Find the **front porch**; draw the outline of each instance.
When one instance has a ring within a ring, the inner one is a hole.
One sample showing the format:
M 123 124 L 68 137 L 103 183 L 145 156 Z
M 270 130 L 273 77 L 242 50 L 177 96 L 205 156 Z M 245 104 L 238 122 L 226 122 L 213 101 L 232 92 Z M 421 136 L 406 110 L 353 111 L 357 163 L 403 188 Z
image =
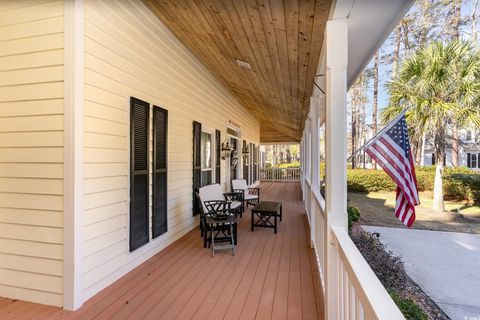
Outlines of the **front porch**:
M 254 232 L 250 232 L 250 208 L 246 211 L 239 226 L 239 241 L 237 255 L 233 257 L 229 251 L 217 254 L 212 259 L 210 250 L 203 248 L 199 230 L 193 230 L 161 252 L 96 295 L 75 312 L 70 312 L 57 308 L 21 301 L 0 298 L 0 319 L 186 319 L 324 319 L 323 294 L 314 251 L 309 246 L 309 228 L 299 182 L 265 182 L 261 184 L 263 200 L 282 200 L 284 217 L 275 236 L 272 229 L 256 228 Z

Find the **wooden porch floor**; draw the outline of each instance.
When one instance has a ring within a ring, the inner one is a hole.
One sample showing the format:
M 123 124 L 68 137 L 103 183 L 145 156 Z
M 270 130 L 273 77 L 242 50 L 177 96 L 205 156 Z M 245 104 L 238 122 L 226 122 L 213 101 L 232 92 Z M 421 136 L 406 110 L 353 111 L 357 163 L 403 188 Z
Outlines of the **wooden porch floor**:
M 282 200 L 284 218 L 275 236 L 273 229 L 257 228 L 250 233 L 250 209 L 246 212 L 239 226 L 239 243 L 236 257 L 231 255 L 231 251 L 219 252 L 212 259 L 210 250 L 204 249 L 198 230 L 194 230 L 86 302 L 82 308 L 73 313 L 56 308 L 26 302 L 0 298 L 0 319 L 132 319 L 323 319 L 323 299 L 313 251 L 308 246 L 308 226 L 301 197 L 299 182 L 262 183 L 261 196 L 263 200 Z

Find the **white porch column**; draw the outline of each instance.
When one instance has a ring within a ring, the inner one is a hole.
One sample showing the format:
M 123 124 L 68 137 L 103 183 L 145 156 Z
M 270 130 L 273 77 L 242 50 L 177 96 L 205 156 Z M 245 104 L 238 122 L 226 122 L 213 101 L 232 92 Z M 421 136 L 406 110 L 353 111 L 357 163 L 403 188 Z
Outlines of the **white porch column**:
M 83 150 L 83 120 L 84 54 L 84 7 L 83 0 L 64 0 L 64 7 L 64 202 L 63 285 L 63 307 L 67 310 L 76 310 L 83 304 L 82 283 L 82 232 L 83 224 L 81 219 L 83 212 Z
M 336 272 L 337 268 L 334 244 L 331 227 L 347 227 L 346 207 L 347 203 L 346 169 L 347 97 L 348 30 L 347 19 L 340 19 L 327 22 L 325 33 L 326 71 L 326 199 L 325 248 L 326 259 L 325 274 L 325 300 L 326 318 L 330 320 L 338 319 L 336 304 L 338 292 L 336 280 Z
M 319 118 L 319 100 L 317 96 L 312 96 L 310 99 L 310 111 L 309 115 L 310 119 L 311 141 L 310 143 L 311 153 L 309 161 L 311 165 L 311 177 L 310 175 L 311 184 L 310 219 L 310 246 L 313 248 L 318 235 L 316 228 L 318 224 L 318 219 L 317 214 L 319 214 L 318 210 L 316 210 L 316 201 L 314 201 L 315 193 L 320 193 L 319 172 Z
M 310 161 L 312 166 L 311 175 L 312 188 L 315 190 L 319 190 L 319 129 L 318 125 L 319 109 L 319 101 L 318 97 L 310 97 L 310 107 L 311 139 L 311 152 Z

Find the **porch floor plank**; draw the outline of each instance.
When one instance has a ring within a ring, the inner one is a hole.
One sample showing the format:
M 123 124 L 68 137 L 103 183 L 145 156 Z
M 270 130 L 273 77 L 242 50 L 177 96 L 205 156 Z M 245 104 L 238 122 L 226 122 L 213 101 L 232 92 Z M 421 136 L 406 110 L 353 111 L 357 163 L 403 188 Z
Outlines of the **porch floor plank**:
M 246 212 L 240 224 L 238 233 L 239 245 L 235 256 L 228 250 L 216 253 L 212 259 L 210 249 L 204 249 L 198 229 L 192 231 L 89 300 L 77 312 L 70 312 L 57 308 L 22 301 L 0 298 L 0 319 L 24 320 L 129 319 L 305 319 L 323 319 L 323 296 L 314 252 L 309 246 L 308 225 L 301 196 L 299 183 L 291 182 L 261 183 L 261 199 L 282 201 L 283 205 L 283 221 L 279 223 L 277 235 L 270 229 L 256 227 L 254 233 L 250 232 L 250 208 Z

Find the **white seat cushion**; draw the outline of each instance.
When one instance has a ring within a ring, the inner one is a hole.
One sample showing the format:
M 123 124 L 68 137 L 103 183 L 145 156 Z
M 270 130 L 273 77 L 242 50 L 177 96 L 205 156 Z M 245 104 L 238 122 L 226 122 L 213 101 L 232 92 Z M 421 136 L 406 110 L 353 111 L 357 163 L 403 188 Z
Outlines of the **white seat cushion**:
M 232 209 L 239 208 L 237 207 L 241 206 L 241 202 L 236 201 L 232 201 L 234 202 L 231 202 L 230 207 Z
M 234 179 L 236 180 L 232 180 L 232 187 L 234 190 L 237 189 L 244 190 L 248 189 L 248 186 L 246 180 L 238 179 Z
M 200 199 L 204 212 L 208 211 L 204 203 L 206 201 L 225 200 L 225 198 L 222 192 L 220 184 L 211 184 L 213 185 L 209 185 L 199 188 L 199 195 Z
M 258 199 L 258 195 L 253 194 L 249 194 L 248 191 L 246 194 L 245 192 L 244 200 L 256 200 Z

